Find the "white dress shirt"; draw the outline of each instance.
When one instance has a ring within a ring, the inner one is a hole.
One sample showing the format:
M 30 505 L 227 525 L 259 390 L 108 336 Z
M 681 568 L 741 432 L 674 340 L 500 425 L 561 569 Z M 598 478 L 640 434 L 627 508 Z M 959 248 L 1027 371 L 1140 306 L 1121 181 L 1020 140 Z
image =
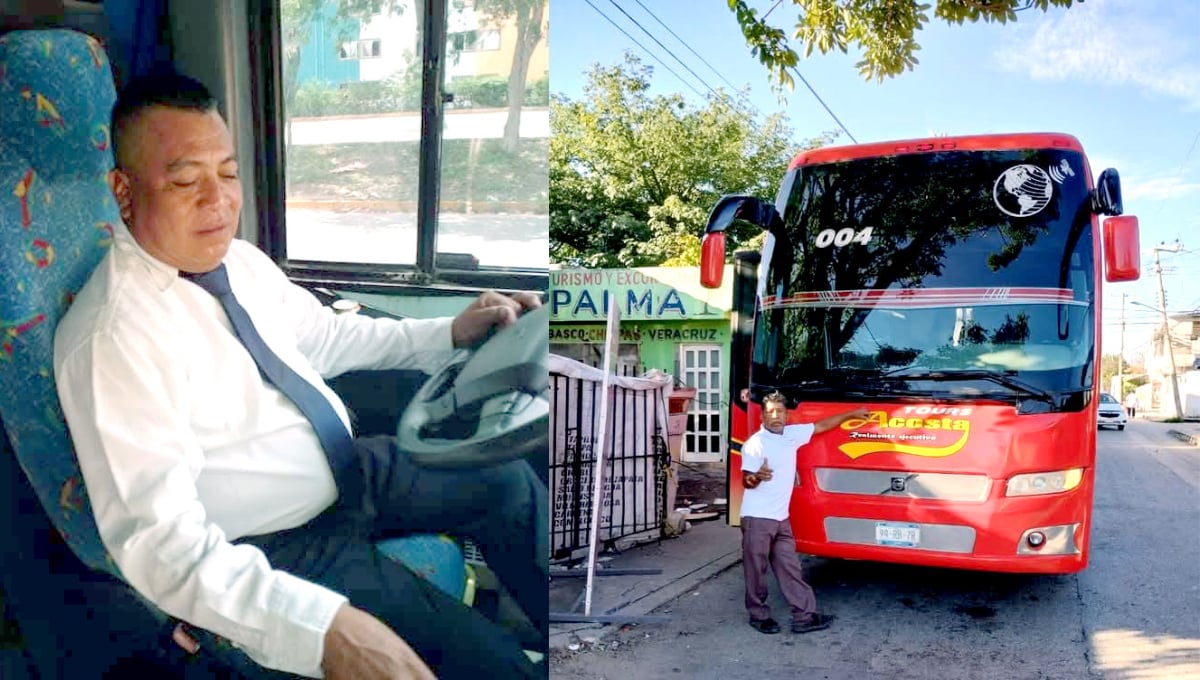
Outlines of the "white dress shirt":
M 762 482 L 754 489 L 745 489 L 741 506 L 740 516 L 762 518 L 782 521 L 788 518 L 791 498 L 795 483 L 797 463 L 797 450 L 810 441 L 815 429 L 813 424 L 786 425 L 780 435 L 763 428 L 746 440 L 741 451 L 743 471 L 757 472 L 765 460 L 772 472 L 772 478 Z
M 272 568 L 259 548 L 230 544 L 236 538 L 293 528 L 317 516 L 334 502 L 338 493 L 325 455 L 310 423 L 288 398 L 262 380 L 255 362 L 234 334 L 217 299 L 144 251 L 123 226 L 116 227 L 115 242 L 56 329 L 54 361 L 57 387 L 103 542 L 128 582 L 167 613 L 229 639 L 265 667 L 320 678 L 324 636 L 345 596 Z M 281 359 L 325 394 L 350 430 L 345 407 L 323 380 L 353 369 L 431 368 L 451 356 L 451 319 L 409 320 L 373 319 L 355 314 L 337 315 L 288 278 L 267 256 L 246 241 L 234 240 L 224 260 L 233 291 L 266 342 Z

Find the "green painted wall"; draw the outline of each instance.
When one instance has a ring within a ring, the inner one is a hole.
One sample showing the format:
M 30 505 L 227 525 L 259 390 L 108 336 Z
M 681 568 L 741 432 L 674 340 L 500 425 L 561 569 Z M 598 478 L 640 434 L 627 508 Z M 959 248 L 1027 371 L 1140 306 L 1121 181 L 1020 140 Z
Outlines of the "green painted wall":
M 605 321 L 608 305 L 615 304 L 623 320 L 679 321 L 701 319 L 728 319 L 732 298 L 732 267 L 727 265 L 722 288 L 707 290 L 699 284 L 699 269 L 695 267 L 649 267 L 626 269 L 563 269 L 550 271 L 550 301 L 552 321 L 570 322 Z
M 624 269 L 564 269 L 550 271 L 549 304 L 551 308 L 551 343 L 602 343 L 604 339 L 606 312 L 609 305 L 615 305 L 619 311 L 623 343 L 636 343 L 641 347 L 640 355 L 645 366 L 674 372 L 677 345 L 684 343 L 718 344 L 727 349 L 722 355 L 727 359 L 730 336 L 729 319 L 732 300 L 732 269 L 727 265 L 722 288 L 710 290 L 700 287 L 698 267 L 651 267 Z
M 647 370 L 656 368 L 677 376 L 678 348 L 679 344 L 714 344 L 722 347 L 722 394 L 727 393 L 729 369 L 731 332 L 728 319 L 675 322 L 628 321 L 621 325 L 621 341 L 622 345 L 637 344 L 641 365 Z M 550 330 L 550 344 L 600 344 L 604 342 L 605 326 L 601 324 L 583 324 L 551 322 Z
M 551 271 L 549 297 L 551 308 L 550 341 L 552 346 L 585 344 L 600 345 L 604 342 L 607 305 L 615 305 L 620 313 L 621 343 L 624 348 L 636 344 L 642 370 L 659 369 L 672 374 L 679 382 L 682 372 L 678 366 L 680 345 L 691 344 L 715 345 L 721 347 L 720 390 L 722 422 L 728 406 L 726 395 L 729 388 L 731 331 L 729 318 L 732 301 L 732 267 L 726 267 L 723 286 L 712 291 L 699 286 L 699 272 L 697 267 L 670 268 L 653 267 L 629 269 L 568 269 Z

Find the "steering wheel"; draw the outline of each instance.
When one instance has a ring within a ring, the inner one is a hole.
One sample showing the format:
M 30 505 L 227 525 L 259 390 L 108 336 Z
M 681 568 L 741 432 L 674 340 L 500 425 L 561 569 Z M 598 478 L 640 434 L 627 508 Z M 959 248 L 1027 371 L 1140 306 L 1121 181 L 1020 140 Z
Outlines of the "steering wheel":
M 549 435 L 548 305 L 525 313 L 512 325 L 499 331 L 474 351 L 460 350 L 424 383 L 400 417 L 397 428 L 397 444 L 400 450 L 408 452 L 417 465 L 432 468 L 479 467 L 507 462 L 548 447 Z

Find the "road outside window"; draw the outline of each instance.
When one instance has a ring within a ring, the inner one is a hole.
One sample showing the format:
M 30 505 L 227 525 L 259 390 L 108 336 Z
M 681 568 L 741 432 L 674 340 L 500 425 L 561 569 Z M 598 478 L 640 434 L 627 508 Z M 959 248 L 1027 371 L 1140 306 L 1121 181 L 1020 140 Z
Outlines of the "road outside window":
M 421 84 L 422 7 L 387 1 L 379 14 L 354 15 L 355 3 L 341 0 L 284 3 L 282 15 L 286 178 L 286 246 L 288 259 L 344 263 L 411 265 L 416 262 L 418 183 L 421 129 Z M 448 19 L 448 38 L 445 91 L 455 95 L 444 116 L 437 244 L 437 252 L 465 254 L 483 266 L 547 269 L 548 265 L 548 54 L 543 10 L 538 40 L 520 40 L 520 16 L 488 11 L 480 2 L 460 7 L 451 2 Z M 514 61 L 527 64 L 519 106 L 509 106 Z

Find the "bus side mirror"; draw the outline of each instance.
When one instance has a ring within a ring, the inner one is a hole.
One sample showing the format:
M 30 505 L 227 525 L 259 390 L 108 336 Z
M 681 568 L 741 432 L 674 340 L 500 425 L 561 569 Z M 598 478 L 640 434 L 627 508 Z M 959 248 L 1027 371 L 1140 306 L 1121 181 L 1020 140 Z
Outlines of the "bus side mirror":
M 1134 216 L 1107 217 L 1103 225 L 1103 244 L 1106 280 L 1112 282 L 1132 281 L 1140 278 L 1140 255 L 1138 218 Z
M 774 205 L 756 197 L 743 195 L 727 195 L 720 199 L 709 214 L 702 243 L 701 262 L 701 284 L 707 288 L 716 288 L 721 285 L 726 249 L 724 232 L 736 220 L 742 220 L 756 225 L 765 230 L 775 232 L 782 227 L 782 220 Z
M 1120 216 L 1123 212 L 1123 207 L 1120 184 L 1119 173 L 1113 168 L 1108 168 L 1101 173 L 1093 193 L 1093 211 L 1099 214 L 1111 216 Z
M 722 284 L 725 258 L 725 235 L 723 231 L 715 231 L 704 234 L 701 249 L 701 258 L 700 277 L 702 286 L 711 289 L 719 288 Z

